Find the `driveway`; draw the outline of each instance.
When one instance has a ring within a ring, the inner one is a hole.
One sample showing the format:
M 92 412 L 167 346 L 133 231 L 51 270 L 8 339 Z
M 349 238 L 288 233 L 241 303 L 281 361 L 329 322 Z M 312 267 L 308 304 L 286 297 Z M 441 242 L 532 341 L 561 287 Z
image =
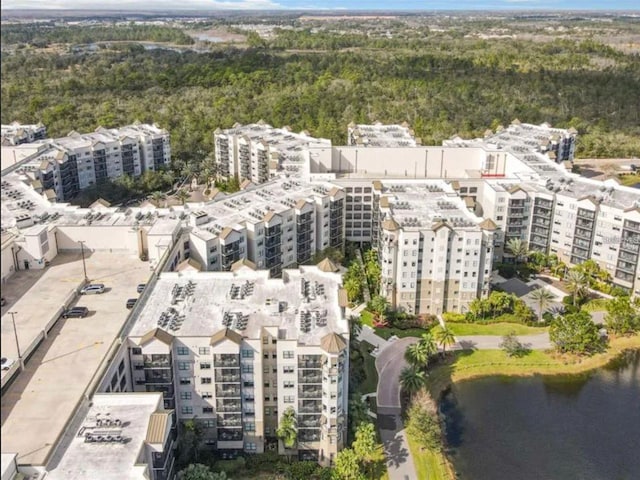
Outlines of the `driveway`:
M 377 392 L 377 421 L 387 461 L 389 480 L 395 480 L 416 479 L 416 469 L 408 445 L 401 416 L 400 391 L 399 377 L 402 370 L 406 365 L 404 358 L 404 352 L 408 345 L 415 343 L 420 339 L 409 337 L 400 339 L 390 343 L 380 352 L 375 362 L 379 377 Z

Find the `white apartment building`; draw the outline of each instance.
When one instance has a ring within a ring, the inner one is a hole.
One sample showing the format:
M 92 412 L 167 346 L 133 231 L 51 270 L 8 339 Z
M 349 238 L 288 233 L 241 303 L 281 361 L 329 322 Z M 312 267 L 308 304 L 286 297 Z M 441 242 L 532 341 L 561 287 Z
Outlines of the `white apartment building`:
M 105 377 L 100 391 L 163 391 L 165 409 L 175 409 L 179 420 L 195 419 L 203 428 L 205 442 L 230 457 L 242 452 L 262 452 L 277 445 L 276 431 L 282 414 L 290 407 L 297 413 L 298 441 L 296 452 L 301 459 L 314 459 L 325 465 L 329 465 L 345 441 L 348 403 L 348 361 L 349 327 L 345 316 L 346 294 L 341 286 L 341 278 L 328 264 L 283 271 L 281 280 L 270 278 L 267 271 L 255 271 L 241 261 L 229 272 L 174 272 L 162 274 L 133 325 L 126 342 Z M 283 445 L 279 445 L 279 452 L 284 453 Z
M 125 175 L 136 177 L 148 170 L 158 170 L 169 166 L 171 155 L 169 133 L 153 125 L 136 124 L 116 129 L 107 129 L 100 127 L 94 133 L 81 134 L 73 131 L 66 137 L 42 141 L 43 148 L 24 162 L 21 168 L 30 170 L 33 178 L 38 181 L 38 188 L 52 193 L 58 201 L 66 201 L 74 197 L 80 191 L 92 185 Z
M 344 190 L 325 182 L 313 185 L 295 180 L 278 179 L 223 198 L 219 201 L 204 205 L 189 214 L 190 234 L 184 242 L 188 242 L 189 257 L 199 262 L 203 271 L 228 271 L 236 261 L 245 258 L 261 269 L 268 269 L 273 276 L 278 276 L 283 269 L 310 263 L 315 253 L 330 247 L 342 249 L 344 244 Z
M 379 197 L 379 229 L 377 244 L 382 273 L 381 291 L 395 307 L 410 313 L 440 314 L 446 311 L 465 312 L 471 300 L 488 295 L 492 266 L 495 224 L 490 219 L 484 220 L 474 215 L 451 187 L 443 181 L 413 182 L 390 181 L 375 186 Z
M 28 125 L 24 125 L 17 122 L 13 122 L 8 125 L 1 125 L 1 146 L 13 146 L 45 139 L 47 136 L 46 127 L 41 123 Z
M 305 131 L 298 134 L 292 132 L 290 127 L 275 128 L 259 120 L 258 123 L 246 125 L 235 124 L 232 129 L 222 130 L 218 129 L 214 132 L 215 156 L 219 175 L 224 179 L 236 178 L 241 182 L 247 179 L 255 184 L 264 183 L 281 174 L 301 177 L 308 176 L 310 159 L 309 154 L 309 148 L 330 149 L 332 144 L 329 140 L 311 137 L 309 133 Z
M 422 144 L 421 138 L 415 138 L 415 134 L 407 122 L 397 125 L 383 124 L 379 122 L 372 125 L 349 123 L 347 133 L 347 146 L 378 147 L 398 148 L 399 147 L 414 147 Z

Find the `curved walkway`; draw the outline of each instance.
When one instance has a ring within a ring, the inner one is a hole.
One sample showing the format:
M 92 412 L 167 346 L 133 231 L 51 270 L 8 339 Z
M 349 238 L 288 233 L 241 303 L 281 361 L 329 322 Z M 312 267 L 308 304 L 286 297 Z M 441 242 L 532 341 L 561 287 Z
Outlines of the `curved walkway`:
M 406 365 L 404 358 L 404 353 L 407 346 L 419 340 L 413 337 L 407 337 L 390 342 L 381 350 L 376 359 L 375 364 L 379 375 L 377 391 L 377 422 L 385 452 L 389 477 L 390 480 L 396 480 L 417 479 L 415 467 L 409 448 L 401 416 L 400 391 L 399 377 L 402 370 Z

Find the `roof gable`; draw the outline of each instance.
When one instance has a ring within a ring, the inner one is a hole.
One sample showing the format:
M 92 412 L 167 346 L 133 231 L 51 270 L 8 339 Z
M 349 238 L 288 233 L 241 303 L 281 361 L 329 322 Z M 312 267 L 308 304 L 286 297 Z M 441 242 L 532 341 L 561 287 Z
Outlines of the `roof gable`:
M 210 340 L 210 345 L 212 346 L 221 342 L 225 340 L 229 340 L 239 345 L 242 343 L 242 336 L 238 333 L 228 328 L 225 328 L 213 334 Z

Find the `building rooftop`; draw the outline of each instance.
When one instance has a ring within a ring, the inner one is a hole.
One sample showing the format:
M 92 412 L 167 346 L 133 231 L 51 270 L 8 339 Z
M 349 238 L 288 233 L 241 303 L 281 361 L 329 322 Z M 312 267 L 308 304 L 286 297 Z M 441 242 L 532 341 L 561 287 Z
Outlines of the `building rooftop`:
M 58 464 L 49 470 L 47 479 L 56 480 L 83 480 L 90 479 L 113 480 L 143 480 L 149 477 L 144 474 L 147 467 L 142 454 L 148 431 L 156 412 L 163 412 L 162 393 L 118 393 L 116 394 L 95 394 L 92 400 L 92 404 L 79 429 L 64 452 Z M 121 437 L 120 441 L 86 441 L 86 434 L 116 437 Z M 111 427 L 97 426 L 97 422 L 102 419 L 110 419 Z M 159 437 L 153 428 L 154 437 Z
M 413 132 L 407 123 L 400 125 L 393 125 L 378 123 L 372 125 L 358 124 L 350 124 L 348 129 L 350 144 L 361 146 L 384 147 L 414 147 L 422 144 L 420 139 L 416 139 Z
M 388 205 L 393 220 L 404 230 L 431 228 L 434 224 L 444 221 L 458 229 L 477 229 L 482 219 L 470 212 L 468 207 L 448 183 L 441 180 L 423 181 L 382 181 L 382 192 L 386 199 L 381 198 L 381 206 Z
M 342 317 L 339 296 L 341 285 L 340 275 L 323 271 L 314 266 L 304 266 L 294 270 L 285 270 L 281 279 L 269 279 L 269 272 L 264 270 L 254 271 L 249 268 L 240 268 L 233 272 L 185 272 L 181 274 L 173 272 L 163 273 L 156 284 L 144 310 L 139 315 L 130 333 L 130 337 L 143 337 L 158 328 L 173 335 L 182 337 L 197 336 L 210 337 L 226 329 L 252 339 L 260 338 L 263 327 L 278 327 L 280 339 L 297 339 L 300 344 L 320 345 L 323 337 L 330 333 L 346 334 L 349 330 L 347 320 Z

